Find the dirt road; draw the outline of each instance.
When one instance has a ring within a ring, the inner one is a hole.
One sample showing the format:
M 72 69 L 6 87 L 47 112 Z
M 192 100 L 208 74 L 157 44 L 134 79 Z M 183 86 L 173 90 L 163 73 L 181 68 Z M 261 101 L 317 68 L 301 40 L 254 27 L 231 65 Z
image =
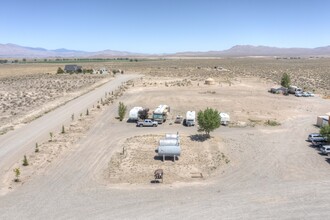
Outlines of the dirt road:
M 107 93 L 115 90 L 124 82 L 137 77 L 137 75 L 130 74 L 119 75 L 114 79 L 90 92 L 75 99 L 58 108 L 27 124 L 17 129 L 0 136 L 0 162 L 1 174 L 9 168 L 18 157 L 22 157 L 27 151 L 33 150 L 36 142 L 41 142 L 49 139 L 50 137 L 49 133 L 52 132 L 55 134 L 60 133 L 62 125 L 66 125 L 71 119 L 73 113 L 77 118 L 81 113 L 85 115 L 87 108 L 91 108 L 93 104 L 95 104 Z
M 156 128 L 136 128 L 133 124 L 115 121 L 117 104 L 112 105 L 98 118 L 96 123 L 78 143 L 76 149 L 67 153 L 60 159 L 55 161 L 52 165 L 43 175 L 37 176 L 15 191 L 0 198 L 0 219 L 142 219 L 206 219 L 327 219 L 330 213 L 328 206 L 330 202 L 330 177 L 328 157 L 319 155 L 305 140 L 308 134 L 317 130 L 314 126 L 316 112 L 327 112 L 330 107 L 329 101 L 318 98 L 306 101 L 312 106 L 308 106 L 303 103 L 295 108 L 295 116 L 285 121 L 280 127 L 267 127 L 263 126 L 240 128 L 232 128 L 222 127 L 211 135 L 220 136 L 224 139 L 232 161 L 227 169 L 222 173 L 211 179 L 192 184 L 183 183 L 140 186 L 132 184 L 128 185 L 113 186 L 105 182 L 102 175 L 107 166 L 113 152 L 118 149 L 121 141 L 128 137 L 145 134 L 161 134 L 178 131 L 186 135 L 196 134 L 196 128 L 188 128 L 181 126 L 162 125 Z M 126 102 L 140 99 L 140 94 L 128 93 L 123 96 L 120 101 Z

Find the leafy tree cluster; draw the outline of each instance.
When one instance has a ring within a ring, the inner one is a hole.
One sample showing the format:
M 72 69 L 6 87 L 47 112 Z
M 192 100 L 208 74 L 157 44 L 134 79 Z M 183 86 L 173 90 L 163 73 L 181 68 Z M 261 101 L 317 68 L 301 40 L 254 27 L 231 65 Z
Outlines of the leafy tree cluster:
M 286 73 L 285 72 L 282 76 L 281 81 L 281 85 L 286 88 L 288 88 L 290 86 L 291 82 L 290 76 Z
M 211 108 L 208 108 L 203 111 L 199 111 L 197 117 L 197 119 L 199 127 L 199 131 L 201 132 L 205 132 L 208 137 L 210 136 L 210 132 L 214 131 L 215 129 L 220 127 L 220 116 L 218 111 Z
M 143 120 L 148 118 L 149 114 L 149 109 L 145 108 L 147 109 L 140 110 L 138 113 L 138 117 Z
M 329 142 L 330 140 L 330 125 L 327 125 L 323 126 L 320 130 L 320 134 L 328 139 Z

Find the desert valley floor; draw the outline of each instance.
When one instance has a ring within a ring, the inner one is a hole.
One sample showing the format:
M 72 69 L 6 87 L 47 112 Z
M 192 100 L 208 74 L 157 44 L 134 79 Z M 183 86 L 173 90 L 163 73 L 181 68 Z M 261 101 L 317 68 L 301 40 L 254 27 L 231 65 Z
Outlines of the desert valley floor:
M 103 65 L 110 69 L 122 69 L 125 73 L 105 76 L 55 74 L 58 64 L 26 64 L 0 65 L 1 132 L 0 139 L 0 219 L 6 219 L 187 219 L 325 219 L 329 216 L 330 192 L 330 157 L 322 155 L 306 141 L 308 134 L 320 131 L 315 125 L 317 116 L 326 114 L 330 110 L 328 80 L 329 59 L 283 60 L 261 58 L 237 59 L 181 59 L 132 62 L 85 63 L 88 68 Z M 198 111 L 210 107 L 231 114 L 230 126 L 223 126 L 211 133 L 211 139 L 201 139 L 197 126 L 189 127 L 174 123 L 175 115 L 184 115 L 187 110 Z M 130 109 L 136 105 L 153 109 L 160 104 L 167 104 L 172 108 L 168 120 L 157 127 L 136 127 L 135 123 L 126 123 L 128 114 L 122 122 L 117 119 L 119 102 L 123 102 Z M 181 138 L 182 153 L 177 161 L 155 159 L 157 143 L 165 134 L 178 132 Z M 291 73 L 293 83 L 315 92 L 316 97 L 299 97 L 268 93 L 269 88 L 277 85 L 283 72 Z M 152 183 L 154 169 L 164 169 L 164 183 Z M 14 182 L 13 169 L 19 167 L 21 171 L 21 182 Z M 205 80 L 210 77 L 214 78 L 215 85 L 204 85 Z M 21 166 L 24 154 L 29 159 L 29 166 Z M 34 151 L 38 142 L 39 152 Z

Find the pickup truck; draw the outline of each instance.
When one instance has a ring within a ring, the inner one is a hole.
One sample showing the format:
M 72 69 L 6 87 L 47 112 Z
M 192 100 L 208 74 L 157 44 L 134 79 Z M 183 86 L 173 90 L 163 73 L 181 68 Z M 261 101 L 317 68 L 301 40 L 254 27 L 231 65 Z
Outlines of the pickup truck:
M 137 124 L 138 127 L 156 127 L 158 126 L 158 122 L 156 121 L 154 121 L 150 119 L 146 119 L 142 121 L 138 121 Z

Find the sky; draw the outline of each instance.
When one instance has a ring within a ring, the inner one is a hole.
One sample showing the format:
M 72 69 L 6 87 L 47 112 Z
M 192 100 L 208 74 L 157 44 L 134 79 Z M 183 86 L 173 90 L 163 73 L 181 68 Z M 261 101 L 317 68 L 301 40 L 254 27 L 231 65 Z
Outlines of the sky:
M 173 0 L 58 0 L 54 1 L 38 0 L 10 0 L 1 2 L 0 11 L 0 43 L 4 44 L 9 43 L 32 47 L 40 47 L 48 49 L 55 49 L 62 48 L 87 51 L 99 51 L 107 49 L 143 53 L 170 53 L 186 51 L 198 51 L 225 50 L 236 45 L 259 45 L 281 47 L 300 47 L 311 48 L 330 45 L 330 0 Z

